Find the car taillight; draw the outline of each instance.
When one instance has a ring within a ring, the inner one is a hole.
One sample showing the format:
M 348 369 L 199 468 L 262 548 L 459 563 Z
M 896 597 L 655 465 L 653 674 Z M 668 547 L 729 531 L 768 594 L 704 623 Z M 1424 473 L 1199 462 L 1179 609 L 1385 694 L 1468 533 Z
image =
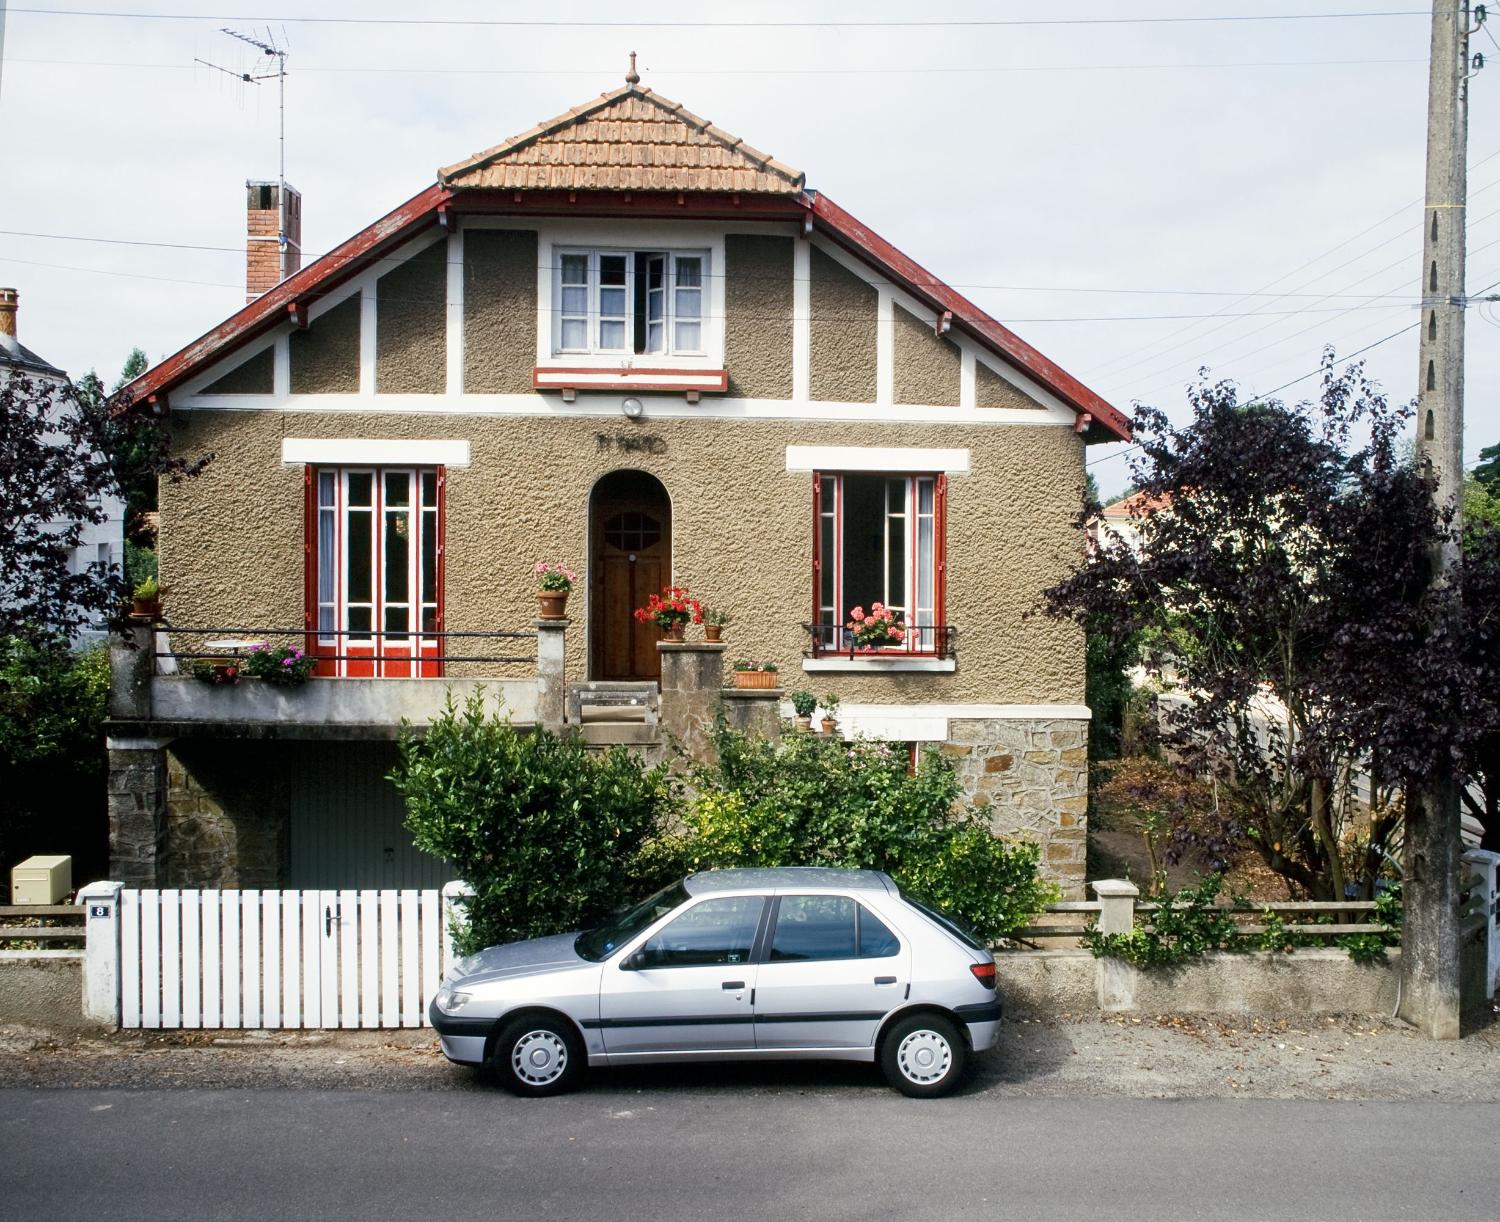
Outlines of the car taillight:
M 988 962 L 971 964 L 970 969 L 975 978 L 986 988 L 993 990 L 996 986 L 996 964 L 992 961 Z

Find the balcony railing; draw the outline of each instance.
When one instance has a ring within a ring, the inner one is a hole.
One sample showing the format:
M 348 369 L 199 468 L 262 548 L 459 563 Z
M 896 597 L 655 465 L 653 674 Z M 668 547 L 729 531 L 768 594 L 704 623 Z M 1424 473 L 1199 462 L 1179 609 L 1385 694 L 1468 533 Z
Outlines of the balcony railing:
M 949 625 L 908 626 L 900 643 L 875 649 L 861 649 L 855 646 L 852 633 L 841 624 L 805 624 L 801 625 L 810 637 L 810 645 L 804 655 L 814 659 L 839 657 L 872 659 L 914 657 L 945 659 L 956 658 L 957 627 Z
M 274 648 L 295 646 L 306 649 L 322 663 L 371 665 L 378 670 L 388 666 L 438 667 L 450 663 L 536 664 L 536 630 L 443 630 L 439 631 L 341 630 L 309 632 L 305 627 L 292 628 L 184 626 L 162 621 L 156 638 L 159 646 L 165 641 L 173 642 L 168 648 L 157 648 L 154 657 L 189 664 L 195 661 L 220 661 L 243 656 L 254 644 Z M 477 652 L 468 643 L 479 641 L 532 641 L 531 653 Z M 178 638 L 187 638 L 187 648 L 178 647 Z M 307 649 L 310 642 L 316 641 L 317 649 Z

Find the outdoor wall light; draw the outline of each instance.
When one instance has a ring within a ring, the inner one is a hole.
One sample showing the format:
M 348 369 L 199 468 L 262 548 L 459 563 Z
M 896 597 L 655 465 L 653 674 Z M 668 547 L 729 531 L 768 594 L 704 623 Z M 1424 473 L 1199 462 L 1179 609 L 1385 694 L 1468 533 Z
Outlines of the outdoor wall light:
M 624 415 L 631 420 L 638 420 L 643 416 L 644 408 L 642 401 L 634 397 L 625 398 L 621 405 Z

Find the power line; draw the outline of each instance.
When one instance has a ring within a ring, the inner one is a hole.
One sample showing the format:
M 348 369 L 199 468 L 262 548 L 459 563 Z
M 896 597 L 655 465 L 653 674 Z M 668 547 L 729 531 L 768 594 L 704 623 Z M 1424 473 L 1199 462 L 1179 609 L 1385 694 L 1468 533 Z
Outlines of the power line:
M 173 21 L 196 21 L 339 25 L 600 29 L 848 29 L 993 28 L 1210 24 L 1242 24 L 1263 22 L 1380 19 L 1428 16 L 1424 10 L 1379 10 L 1329 13 L 1209 14 L 1162 16 L 1031 18 L 962 18 L 931 20 L 789 20 L 775 19 L 712 21 L 611 21 L 568 19 L 345 17 L 294 15 L 277 16 L 232 14 L 208 14 L 11 7 L 10 12 L 36 16 Z
M 653 76 L 860 76 L 1043 73 L 1097 71 L 1217 70 L 1250 68 L 1417 65 L 1428 62 L 1420 58 L 1249 61 L 1133 64 L 1041 64 L 974 66 L 912 66 L 829 68 L 689 68 L 651 67 Z M 599 78 L 612 76 L 613 69 L 547 68 L 498 68 L 423 66 L 303 65 L 297 70 L 302 73 L 467 76 L 567 76 Z M 125 69 L 196 71 L 192 64 L 31 58 L 10 58 L 8 64 Z

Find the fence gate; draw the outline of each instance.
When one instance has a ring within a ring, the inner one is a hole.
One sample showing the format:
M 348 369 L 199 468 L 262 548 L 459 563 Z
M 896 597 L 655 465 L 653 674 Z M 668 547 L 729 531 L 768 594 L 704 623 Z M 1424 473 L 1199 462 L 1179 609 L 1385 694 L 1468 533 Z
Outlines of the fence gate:
M 233 890 L 123 889 L 120 893 L 120 1020 L 125 1028 L 389 1028 L 427 1025 L 426 1007 L 447 968 L 452 953 L 445 931 L 443 895 L 437 890 Z

